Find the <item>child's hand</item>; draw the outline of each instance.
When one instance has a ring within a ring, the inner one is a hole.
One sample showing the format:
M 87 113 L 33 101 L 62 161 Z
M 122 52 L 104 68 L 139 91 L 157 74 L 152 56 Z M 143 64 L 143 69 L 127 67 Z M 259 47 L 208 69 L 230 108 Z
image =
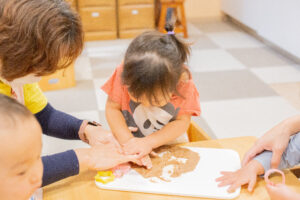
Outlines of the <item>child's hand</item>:
M 132 138 L 123 145 L 123 149 L 125 153 L 125 154 L 130 155 L 136 155 L 136 153 L 139 157 L 143 157 L 147 155 L 152 151 L 152 147 L 148 140 L 147 141 L 147 137 L 142 138 L 138 138 L 134 137 L 135 138 Z
M 285 200 L 283 199 L 290 200 L 300 200 L 300 194 L 297 193 L 293 191 L 285 185 L 283 184 L 267 184 L 266 188 L 267 188 L 268 193 L 271 199 L 272 200 Z
M 220 172 L 223 176 L 215 180 L 218 182 L 220 182 L 219 187 L 223 187 L 229 185 L 230 185 L 228 192 L 233 192 L 239 187 L 243 185 L 248 184 L 248 190 L 250 193 L 253 189 L 256 183 L 257 175 L 262 174 L 264 170 L 262 166 L 258 161 L 254 160 L 249 163 L 249 164 L 234 172 Z
M 152 164 L 151 159 L 149 155 L 146 156 L 142 157 L 144 158 L 141 158 L 140 162 L 141 160 L 142 165 L 146 167 L 147 169 L 151 169 L 152 168 Z

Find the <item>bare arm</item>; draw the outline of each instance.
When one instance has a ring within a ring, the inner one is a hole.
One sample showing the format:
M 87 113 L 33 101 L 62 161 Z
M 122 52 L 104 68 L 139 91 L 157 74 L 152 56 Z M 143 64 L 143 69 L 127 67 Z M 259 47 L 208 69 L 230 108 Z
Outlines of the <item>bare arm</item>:
M 181 135 L 186 132 L 190 123 L 191 117 L 190 115 L 180 115 L 182 116 L 178 116 L 176 120 L 171 122 L 166 125 L 160 130 L 155 132 L 147 137 L 153 149 L 163 145 L 174 140 Z
M 112 101 L 112 100 L 108 98 L 107 100 L 106 107 L 106 118 L 112 132 L 115 136 L 121 145 L 125 143 L 132 138 L 133 138 L 133 136 L 130 130 L 129 130 L 125 120 L 121 111 L 121 105 Z

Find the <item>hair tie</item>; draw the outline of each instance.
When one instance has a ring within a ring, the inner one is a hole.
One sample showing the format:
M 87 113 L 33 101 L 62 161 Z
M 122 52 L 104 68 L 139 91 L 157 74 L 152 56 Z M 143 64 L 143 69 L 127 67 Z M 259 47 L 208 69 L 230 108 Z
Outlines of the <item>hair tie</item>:
M 174 35 L 176 33 L 173 31 L 168 31 L 167 34 L 170 35 Z

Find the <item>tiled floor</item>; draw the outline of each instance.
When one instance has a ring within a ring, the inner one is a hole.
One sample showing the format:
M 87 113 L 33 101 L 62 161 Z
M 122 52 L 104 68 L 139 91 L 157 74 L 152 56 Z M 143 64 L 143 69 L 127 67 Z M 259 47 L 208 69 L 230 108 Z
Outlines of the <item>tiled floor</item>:
M 300 66 L 276 52 L 230 23 L 219 21 L 204 22 L 196 19 L 188 24 L 190 37 L 188 41 L 192 43 L 192 52 L 189 62 L 193 77 L 200 94 L 200 100 L 203 112 L 201 117 L 193 119 L 210 135 L 214 138 L 236 137 L 250 135 L 259 137 L 267 130 L 286 117 L 299 113 L 300 105 Z M 88 42 L 83 53 L 76 63 L 76 71 L 77 87 L 70 89 L 51 92 L 47 92 L 46 95 L 53 106 L 61 110 L 81 118 L 100 121 L 107 128 L 104 111 L 106 99 L 105 93 L 100 90 L 100 86 L 105 82 L 118 64 L 122 61 L 124 53 L 131 40 L 115 40 L 111 41 Z M 66 141 L 45 137 L 44 144 L 44 153 L 54 153 L 70 148 L 85 146 L 82 142 Z

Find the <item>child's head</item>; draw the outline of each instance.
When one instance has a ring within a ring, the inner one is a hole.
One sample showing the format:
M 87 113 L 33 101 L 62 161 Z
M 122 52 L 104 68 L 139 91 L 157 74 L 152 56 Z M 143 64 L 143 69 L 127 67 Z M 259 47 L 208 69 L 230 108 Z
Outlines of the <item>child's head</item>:
M 9 81 L 31 74 L 38 76 L 54 73 L 55 71 L 66 67 L 78 57 L 82 50 L 83 46 L 83 34 L 80 19 L 76 13 L 72 11 L 68 3 L 63 0 L 0 0 L 0 76 Z
M 22 105 L 18 103 L 13 99 L 4 95 L 0 95 L 0 181 L 0 199 L 11 200 L 28 200 L 35 190 L 41 186 L 42 173 L 43 169 L 40 156 L 42 143 L 41 142 L 41 135 L 42 131 L 39 124 L 33 115 Z
M 185 63 L 189 54 L 189 46 L 173 34 L 164 34 L 154 31 L 150 32 L 145 32 L 134 39 L 127 50 L 124 62 L 124 69 L 122 75 L 123 84 L 128 85 L 128 90 L 132 99 L 145 105 L 162 106 L 166 104 L 170 99 L 172 94 L 176 92 L 176 88 L 182 74 L 187 70 L 184 66 Z M 173 27 L 168 24 L 165 29 L 170 32 L 173 31 Z

